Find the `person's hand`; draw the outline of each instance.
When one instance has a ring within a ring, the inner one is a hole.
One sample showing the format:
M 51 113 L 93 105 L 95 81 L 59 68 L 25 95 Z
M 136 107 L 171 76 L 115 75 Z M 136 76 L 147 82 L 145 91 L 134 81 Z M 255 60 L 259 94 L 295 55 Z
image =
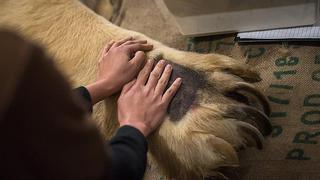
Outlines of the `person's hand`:
M 150 51 L 153 47 L 152 45 L 148 44 L 146 40 L 135 40 L 130 37 L 122 40 L 118 42 L 109 42 L 104 49 L 98 64 L 98 76 L 96 82 L 90 84 L 86 87 L 90 93 L 92 101 L 92 105 L 102 100 L 118 91 L 120 91 L 123 86 L 137 76 L 142 67 L 145 62 L 145 55 L 143 51 Z
M 118 119 L 120 126 L 129 125 L 134 127 L 144 134 L 145 138 L 161 124 L 164 119 L 169 104 L 171 100 L 177 91 L 180 86 L 182 81 L 181 78 L 177 78 L 171 86 L 165 91 L 168 82 L 172 71 L 172 65 L 165 65 L 164 59 L 159 62 L 152 71 L 153 64 L 153 60 L 149 60 L 141 71 L 136 79 L 130 82 L 123 87 L 121 94 L 118 100 Z

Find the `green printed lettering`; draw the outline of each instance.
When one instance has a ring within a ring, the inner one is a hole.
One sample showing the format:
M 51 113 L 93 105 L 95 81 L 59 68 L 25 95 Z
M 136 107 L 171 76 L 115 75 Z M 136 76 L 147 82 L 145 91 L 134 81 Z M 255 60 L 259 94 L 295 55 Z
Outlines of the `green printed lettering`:
M 320 94 L 311 94 L 313 95 L 309 95 L 305 97 L 303 106 L 320 106 Z M 313 100 L 315 101 L 311 102 L 312 98 Z
M 286 117 L 287 116 L 287 112 L 271 112 L 270 117 L 273 118 L 277 118 Z
M 188 42 L 187 47 L 187 51 L 190 51 L 194 49 L 193 45 L 195 45 L 189 41 Z
M 244 56 L 249 59 L 256 58 L 262 56 L 264 53 L 265 55 L 266 49 L 263 47 L 258 47 L 260 48 L 255 49 L 257 48 L 250 48 L 245 51 Z
M 284 66 L 286 63 L 286 58 L 278 58 L 277 60 L 276 58 L 275 64 L 278 66 Z
M 316 81 L 320 81 L 320 70 L 316 70 L 318 71 L 314 71 L 312 74 L 312 79 Z
M 289 100 L 285 99 L 280 99 L 275 97 L 269 96 L 266 97 L 270 100 L 269 101 L 279 104 L 287 104 L 285 105 L 289 104 Z
M 280 67 L 281 66 L 285 66 L 285 65 L 289 66 L 293 66 L 298 64 L 299 60 L 299 58 L 297 57 L 290 57 L 286 58 L 280 58 L 276 59 L 275 64 Z
M 299 58 L 297 57 L 289 57 L 288 64 L 288 66 L 293 66 L 298 64 L 299 60 Z
M 228 42 L 218 41 L 220 42 L 217 42 L 215 50 L 218 50 L 223 46 L 233 47 L 234 45 L 234 43 Z
M 320 55 L 316 55 L 315 60 L 315 64 L 320 64 Z
M 205 53 L 207 51 L 203 48 L 200 48 L 196 47 L 195 50 L 195 52 L 200 53 Z
M 281 78 L 285 75 L 295 75 L 296 74 L 296 70 L 290 70 L 288 71 L 276 71 L 273 73 L 276 78 L 279 79 L 283 79 Z
M 309 112 L 305 112 L 301 117 L 301 122 L 307 125 L 313 125 L 320 124 L 320 111 L 307 111 Z M 309 118 L 309 116 L 311 116 L 314 115 L 317 120 L 312 119 L 314 118 Z
M 294 149 L 292 150 L 287 154 L 286 159 L 295 160 L 310 160 L 311 158 L 304 155 L 304 151 L 301 149 Z
M 293 143 L 297 143 L 312 144 L 317 144 L 317 141 L 316 140 L 312 140 L 310 139 L 320 135 L 320 131 L 312 133 L 306 132 L 307 131 L 303 131 L 298 133 L 297 133 L 294 139 L 293 138 Z
M 293 88 L 293 86 L 287 85 L 273 84 L 272 84 L 268 87 L 273 88 L 283 89 L 292 90 Z
M 280 135 L 283 131 L 282 127 L 278 125 L 274 125 L 273 127 L 272 125 L 272 132 L 271 137 L 276 137 Z

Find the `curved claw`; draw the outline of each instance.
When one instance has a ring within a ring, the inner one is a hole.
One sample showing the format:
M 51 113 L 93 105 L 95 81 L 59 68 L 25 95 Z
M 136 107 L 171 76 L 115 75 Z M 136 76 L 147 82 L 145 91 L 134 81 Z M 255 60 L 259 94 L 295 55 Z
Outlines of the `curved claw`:
M 246 141 L 246 145 L 250 147 L 255 146 L 259 149 L 262 149 L 263 147 L 263 143 L 264 139 L 262 135 L 259 131 L 258 129 L 251 125 L 247 123 L 240 121 L 236 121 L 235 123 L 240 131 L 239 130 L 240 136 L 242 136 Z
M 221 167 L 222 166 L 238 166 L 239 164 L 239 160 L 236 152 L 232 145 L 228 143 L 228 142 L 221 138 L 213 136 L 208 142 L 208 143 L 212 149 L 214 149 L 220 156 L 218 157 L 224 157 L 220 159 L 219 159 Z
M 229 108 L 229 109 L 226 116 L 229 117 L 236 119 L 243 122 L 248 123 L 252 125 L 258 129 L 264 136 L 269 135 L 272 131 L 272 127 L 269 118 L 262 112 L 255 108 L 246 105 L 242 105 L 238 106 L 234 105 L 230 107 Z
M 260 92 L 253 86 L 250 84 L 243 82 L 237 82 L 235 85 L 235 86 L 228 90 L 227 96 L 232 97 L 230 98 L 234 98 L 237 100 L 239 100 L 240 99 L 236 97 L 241 97 L 239 96 L 234 96 L 237 95 L 243 95 L 238 91 L 242 91 L 247 92 L 254 95 L 257 99 L 258 101 L 261 105 L 265 114 L 268 116 L 270 116 L 271 110 L 270 106 L 265 96 Z

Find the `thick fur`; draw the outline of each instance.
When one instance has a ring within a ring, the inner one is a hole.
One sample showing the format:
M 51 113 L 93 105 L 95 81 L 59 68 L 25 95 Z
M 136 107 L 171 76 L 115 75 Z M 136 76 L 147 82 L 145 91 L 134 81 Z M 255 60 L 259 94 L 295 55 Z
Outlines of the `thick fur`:
M 16 31 L 26 38 L 37 43 L 46 49 L 48 54 L 54 58 L 58 67 L 75 86 L 87 84 L 94 81 L 97 71 L 97 62 L 104 44 L 112 40 L 117 40 L 132 36 L 137 39 L 147 39 L 149 43 L 154 44 L 154 49 L 148 53 L 148 58 L 164 58 L 182 67 L 204 74 L 207 84 L 196 92 L 196 100 L 186 114 L 177 121 L 172 121 L 169 115 L 159 129 L 148 139 L 150 153 L 160 165 L 166 175 L 178 179 L 200 179 L 204 177 L 217 174 L 216 169 L 223 166 L 239 166 L 237 150 L 244 147 L 254 145 L 261 146 L 262 137 L 260 132 L 270 128 L 265 120 L 266 116 L 260 111 L 252 110 L 246 104 L 258 107 L 268 113 L 268 107 L 263 96 L 245 81 L 259 81 L 257 73 L 245 65 L 225 56 L 216 54 L 201 54 L 179 51 L 168 47 L 140 33 L 124 29 L 114 25 L 92 11 L 76 0 L 0 0 L 0 27 Z M 117 95 L 103 101 L 95 107 L 93 115 L 101 132 L 108 140 L 118 127 L 116 113 Z M 248 98 L 237 91 L 251 89 L 252 98 Z M 264 122 L 266 127 L 258 124 Z

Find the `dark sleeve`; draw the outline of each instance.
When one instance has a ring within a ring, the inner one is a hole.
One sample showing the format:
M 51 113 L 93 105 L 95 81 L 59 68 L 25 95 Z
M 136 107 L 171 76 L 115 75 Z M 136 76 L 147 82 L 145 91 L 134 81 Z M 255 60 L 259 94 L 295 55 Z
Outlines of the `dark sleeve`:
M 146 139 L 142 133 L 134 127 L 128 126 L 123 126 L 119 128 L 115 136 L 111 140 L 109 144 L 111 149 L 112 172 L 112 176 L 114 180 L 125 180 L 129 179 L 134 180 L 140 180 L 143 178 L 146 167 L 147 155 L 147 143 Z
M 129 126 L 124 126 L 119 128 L 116 134 L 106 146 L 109 146 L 109 151 L 106 153 L 110 153 L 111 149 L 112 171 L 112 175 L 114 180 L 123 180 L 127 179 L 138 180 L 142 179 L 145 171 L 146 166 L 147 142 L 144 136 L 140 131 L 133 127 Z M 84 99 L 89 111 L 92 112 L 91 98 L 90 94 L 86 88 L 81 86 L 73 90 L 74 92 L 81 96 L 83 100 Z
M 92 113 L 92 101 L 91 96 L 89 92 L 85 87 L 81 86 L 79 87 L 74 89 L 73 91 L 81 97 L 82 97 L 82 98 L 85 102 L 84 101 L 86 108 L 87 106 L 87 110 Z

